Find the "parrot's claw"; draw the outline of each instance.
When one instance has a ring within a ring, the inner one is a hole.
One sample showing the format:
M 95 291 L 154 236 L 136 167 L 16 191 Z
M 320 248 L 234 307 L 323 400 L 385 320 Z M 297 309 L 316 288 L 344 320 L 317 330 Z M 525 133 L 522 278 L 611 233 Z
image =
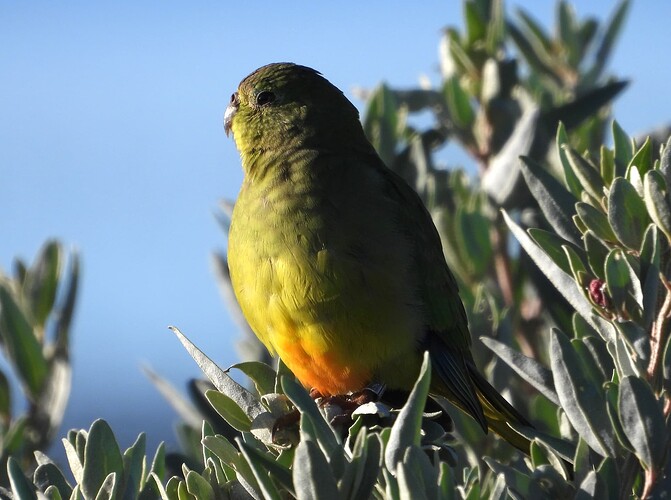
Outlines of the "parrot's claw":
M 300 413 L 296 408 L 278 418 L 274 423 L 271 434 L 272 442 L 279 445 L 283 445 L 292 440 L 286 437 L 292 434 L 291 428 L 296 427 L 300 420 Z
M 322 408 L 332 408 L 331 412 L 327 411 L 328 416 L 330 412 L 330 422 L 335 425 L 342 424 L 348 424 L 352 422 L 352 415 L 358 408 L 365 404 L 379 401 L 381 391 L 376 387 L 370 387 L 350 394 L 321 397 L 319 404 Z
M 312 388 L 309 393 L 310 397 L 315 400 L 320 399 L 324 397 L 322 393 L 318 390 L 314 388 Z

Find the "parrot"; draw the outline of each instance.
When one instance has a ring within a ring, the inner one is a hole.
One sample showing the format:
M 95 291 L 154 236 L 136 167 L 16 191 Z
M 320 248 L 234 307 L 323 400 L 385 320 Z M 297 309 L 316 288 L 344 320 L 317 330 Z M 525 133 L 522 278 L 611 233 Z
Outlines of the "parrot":
M 350 394 L 378 384 L 391 390 L 411 390 L 418 376 L 424 353 L 428 350 L 432 371 L 430 394 L 445 398 L 474 419 L 486 434 L 488 428 L 525 453 L 529 451 L 529 440 L 513 430 L 507 423 L 531 427 L 530 423 L 489 384 L 476 367 L 471 351 L 471 335 L 456 281 L 446 263 L 439 233 L 418 194 L 404 180 L 385 165 L 365 135 L 356 107 L 318 71 L 295 63 L 271 63 L 256 70 L 242 80 L 224 112 L 225 135 L 232 135 L 241 158 L 243 180 L 230 220 L 227 257 L 232 288 L 246 320 L 270 353 L 279 357 L 305 387 L 323 396 Z

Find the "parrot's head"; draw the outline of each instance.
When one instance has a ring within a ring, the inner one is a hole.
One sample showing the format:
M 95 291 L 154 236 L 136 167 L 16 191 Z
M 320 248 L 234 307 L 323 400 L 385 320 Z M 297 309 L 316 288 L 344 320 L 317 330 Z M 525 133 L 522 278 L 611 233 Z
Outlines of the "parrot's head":
M 363 141 L 367 144 L 359 119 L 358 112 L 338 88 L 333 85 L 318 72 L 310 68 L 291 63 L 275 63 L 261 67 L 242 80 L 237 90 L 232 95 L 224 117 L 224 128 L 227 134 L 232 133 L 243 160 L 266 154 L 278 154 L 296 147 L 326 149 L 341 148 L 344 143 L 355 146 Z

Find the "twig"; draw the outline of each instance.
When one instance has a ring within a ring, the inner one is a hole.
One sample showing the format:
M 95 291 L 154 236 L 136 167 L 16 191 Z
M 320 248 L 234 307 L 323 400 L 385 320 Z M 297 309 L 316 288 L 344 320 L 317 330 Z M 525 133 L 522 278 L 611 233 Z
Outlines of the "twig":
M 652 325 L 650 338 L 651 352 L 650 361 L 647 370 L 648 378 L 655 388 L 656 384 L 658 366 L 660 362 L 663 349 L 664 349 L 669 318 L 671 317 L 671 286 L 663 276 L 662 281 L 666 289 L 666 294 L 663 303 L 655 320 Z

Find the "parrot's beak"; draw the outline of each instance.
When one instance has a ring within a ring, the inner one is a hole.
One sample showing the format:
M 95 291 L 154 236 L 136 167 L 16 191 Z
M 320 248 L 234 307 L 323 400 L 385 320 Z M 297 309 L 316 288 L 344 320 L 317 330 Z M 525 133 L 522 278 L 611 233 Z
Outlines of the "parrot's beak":
M 231 132 L 232 122 L 233 118 L 239 107 L 239 101 L 238 94 L 236 91 L 231 97 L 231 101 L 227 107 L 224 116 L 224 128 L 227 138 Z

